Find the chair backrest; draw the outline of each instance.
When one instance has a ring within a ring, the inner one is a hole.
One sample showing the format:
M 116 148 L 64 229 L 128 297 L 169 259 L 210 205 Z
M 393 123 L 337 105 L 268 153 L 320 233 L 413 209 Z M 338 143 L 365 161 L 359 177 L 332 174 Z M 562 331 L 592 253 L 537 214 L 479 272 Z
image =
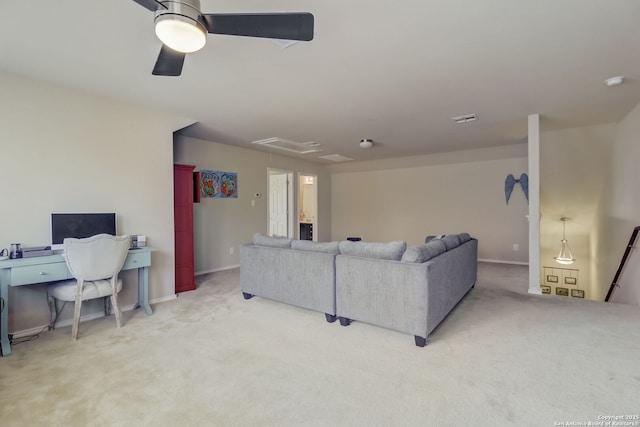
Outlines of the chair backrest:
M 63 244 L 67 266 L 74 278 L 86 281 L 105 279 L 115 276 L 121 270 L 127 256 L 128 250 L 130 246 L 130 235 L 114 236 L 106 234 L 99 234 L 91 237 L 82 239 L 70 238 L 65 238 Z

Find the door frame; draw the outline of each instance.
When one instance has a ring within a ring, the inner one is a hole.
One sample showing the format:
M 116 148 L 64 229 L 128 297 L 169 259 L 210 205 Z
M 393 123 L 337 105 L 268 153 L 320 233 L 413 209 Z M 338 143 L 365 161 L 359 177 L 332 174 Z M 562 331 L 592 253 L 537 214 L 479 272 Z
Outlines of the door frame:
M 319 209 L 318 200 L 318 173 L 310 173 L 298 172 L 297 177 L 298 191 L 296 194 L 298 195 L 297 200 L 297 213 L 301 208 L 301 204 L 299 198 L 300 192 L 302 189 L 302 185 L 300 184 L 301 178 L 305 176 L 309 176 L 314 178 L 314 182 L 313 186 L 314 190 L 315 205 L 315 209 L 314 218 L 312 224 L 312 240 L 318 242 L 318 213 Z M 296 228 L 300 233 L 300 226 L 299 215 L 296 215 Z
M 295 173 L 293 171 L 268 167 L 267 170 L 267 235 L 269 233 L 271 222 L 270 213 L 271 215 L 271 181 L 270 177 L 273 175 L 287 174 L 287 193 L 286 197 L 287 201 L 287 237 L 295 239 L 293 214 L 295 210 L 294 197 L 293 199 L 295 183 L 293 178 Z

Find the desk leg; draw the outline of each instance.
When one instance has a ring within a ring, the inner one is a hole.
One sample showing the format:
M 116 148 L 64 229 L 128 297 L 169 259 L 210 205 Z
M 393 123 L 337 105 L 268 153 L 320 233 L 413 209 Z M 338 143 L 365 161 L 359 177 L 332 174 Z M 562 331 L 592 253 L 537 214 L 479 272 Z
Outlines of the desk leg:
M 3 302 L 2 311 L 0 317 L 0 335 L 2 355 L 5 357 L 10 355 L 11 351 L 10 344 L 8 336 L 8 313 L 9 309 L 8 298 L 8 283 L 0 278 L 0 296 Z
M 138 298 L 137 307 L 143 307 L 147 315 L 152 315 L 153 313 L 148 301 L 148 267 L 142 267 L 138 269 Z

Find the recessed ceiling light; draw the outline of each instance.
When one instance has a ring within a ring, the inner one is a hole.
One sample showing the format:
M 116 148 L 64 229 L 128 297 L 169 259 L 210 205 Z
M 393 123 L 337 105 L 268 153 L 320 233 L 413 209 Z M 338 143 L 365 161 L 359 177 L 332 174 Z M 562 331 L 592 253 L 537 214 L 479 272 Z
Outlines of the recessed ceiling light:
M 470 122 L 478 120 L 477 115 L 474 113 L 470 114 L 469 114 L 453 117 L 451 117 L 451 121 L 452 120 L 457 124 L 461 124 Z
M 612 77 L 605 80 L 606 85 L 610 87 L 619 85 L 623 83 L 624 77 L 622 76 L 615 76 L 617 77 Z

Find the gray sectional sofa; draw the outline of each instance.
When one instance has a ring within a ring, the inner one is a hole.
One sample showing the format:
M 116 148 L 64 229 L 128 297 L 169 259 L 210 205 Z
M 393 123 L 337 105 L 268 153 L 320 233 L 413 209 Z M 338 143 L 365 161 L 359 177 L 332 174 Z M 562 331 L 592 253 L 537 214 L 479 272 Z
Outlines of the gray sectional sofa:
M 464 233 L 433 238 L 429 236 L 426 244 L 407 248 L 406 242 L 374 243 L 349 241 L 321 243 L 264 236 L 256 232 L 253 243 L 241 245 L 240 287 L 244 297 L 248 299 L 255 295 L 325 313 L 326 321 L 333 322 L 338 318 L 344 327 L 355 320 L 414 335 L 416 345 L 424 346 L 428 336 L 474 285 L 477 277 L 477 240 Z
M 339 247 L 341 255 L 336 258 L 336 309 L 340 323 L 344 326 L 355 320 L 414 335 L 416 346 L 425 346 L 427 337 L 475 284 L 477 275 L 477 240 L 464 233 L 458 235 L 452 235 L 401 251 L 396 248 L 399 242 L 384 244 L 369 243 L 370 248 L 359 247 L 357 242 L 340 242 Z
M 253 243 L 240 245 L 241 266 L 240 271 L 240 286 L 245 299 L 249 299 L 254 295 L 325 313 L 327 321 L 332 322 L 336 320 L 335 273 L 335 258 L 338 253 L 338 242 L 320 243 L 310 241 L 266 236 L 256 232 Z

